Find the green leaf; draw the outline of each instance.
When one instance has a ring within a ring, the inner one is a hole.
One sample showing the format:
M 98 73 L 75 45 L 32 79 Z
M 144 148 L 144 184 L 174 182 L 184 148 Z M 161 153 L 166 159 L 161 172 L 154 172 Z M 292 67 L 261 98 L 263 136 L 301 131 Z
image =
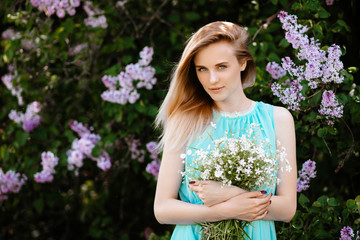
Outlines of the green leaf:
M 328 132 L 332 135 L 337 135 L 338 134 L 338 130 L 334 127 L 332 126 L 328 128 Z
M 316 11 L 320 9 L 321 7 L 320 2 L 317 0 L 305 0 L 304 2 L 304 6 L 308 9 L 312 11 Z
M 271 0 L 273 5 L 277 5 L 278 1 L 279 0 Z
M 328 201 L 328 197 L 324 195 L 322 196 L 320 196 L 317 200 L 321 205 L 322 206 L 326 206 Z
M 338 206 L 339 204 L 336 199 L 332 197 L 333 198 L 329 198 L 328 201 L 328 205 L 332 207 Z
M 34 208 L 35 208 L 38 213 L 42 213 L 44 207 L 44 203 L 42 198 L 37 198 L 39 199 L 35 199 L 33 203 Z
M 115 120 L 118 122 L 121 122 L 123 118 L 123 111 L 119 111 L 115 116 Z
M 352 199 L 350 199 L 346 201 L 346 204 L 347 208 L 348 208 L 352 211 L 356 209 L 357 207 L 356 201 Z
M 313 202 L 312 206 L 314 207 L 318 207 L 316 208 L 321 207 L 321 203 L 318 201 L 314 201 L 316 202 Z
M 21 146 L 24 145 L 26 141 L 29 136 L 29 133 L 28 132 L 24 132 L 24 131 L 19 130 L 16 132 L 16 136 L 15 136 L 17 144 L 19 145 L 17 146 Z
M 326 136 L 328 131 L 327 128 L 328 127 L 326 127 L 318 129 L 317 134 L 320 138 L 322 138 Z
M 298 11 L 302 9 L 302 5 L 300 3 L 296 2 L 291 6 L 291 9 L 294 11 Z
M 301 193 L 299 197 L 299 203 L 303 208 L 307 208 L 307 205 L 310 201 L 305 195 Z
M 280 59 L 276 53 L 272 52 L 269 54 L 269 61 L 281 62 L 280 61 Z
M 321 35 L 323 34 L 323 29 L 321 25 L 319 24 L 314 24 L 313 28 L 315 32 Z
M 358 195 L 355 199 L 355 200 L 357 207 L 357 208 L 360 214 L 360 195 Z
M 92 150 L 91 155 L 96 158 L 100 156 L 102 152 L 102 151 L 99 145 L 96 145 Z
M 289 46 L 291 44 L 284 38 L 283 37 L 279 44 L 280 47 L 285 48 Z
M 345 30 L 349 32 L 350 31 L 350 27 L 348 26 L 344 20 L 340 19 L 338 19 L 336 23 L 338 25 L 344 28 L 345 28 Z
M 317 13 L 319 18 L 325 19 L 329 17 L 330 17 L 330 13 L 329 13 L 324 9 L 323 8 Z

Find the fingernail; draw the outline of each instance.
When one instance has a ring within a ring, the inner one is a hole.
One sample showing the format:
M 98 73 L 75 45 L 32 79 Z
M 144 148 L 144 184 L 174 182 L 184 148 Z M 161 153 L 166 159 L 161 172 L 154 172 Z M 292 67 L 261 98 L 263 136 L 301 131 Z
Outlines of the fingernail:
M 270 199 L 269 204 L 270 205 L 272 201 Z
M 261 192 L 260 190 L 261 194 L 266 194 L 268 192 L 263 190 Z
M 190 181 L 189 184 L 194 184 L 196 182 L 194 181 Z

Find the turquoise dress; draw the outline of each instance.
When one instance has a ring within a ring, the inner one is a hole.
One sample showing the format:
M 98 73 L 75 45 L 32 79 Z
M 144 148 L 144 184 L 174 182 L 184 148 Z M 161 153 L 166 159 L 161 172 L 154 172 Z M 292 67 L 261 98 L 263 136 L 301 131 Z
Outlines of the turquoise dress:
M 234 113 L 222 113 L 214 112 L 214 118 L 212 124 L 216 124 L 216 128 L 210 126 L 198 137 L 188 146 L 187 150 L 200 149 L 206 149 L 209 145 L 213 145 L 209 135 L 210 131 L 214 139 L 218 139 L 225 136 L 225 131 L 231 131 L 235 133 L 235 137 L 245 134 L 251 123 L 260 124 L 260 137 L 262 140 L 269 139 L 271 144 L 270 150 L 274 153 L 276 148 L 275 137 L 275 132 L 273 114 L 273 106 L 262 102 L 252 102 L 252 104 L 246 112 Z M 253 240 L 276 240 L 276 234 L 274 221 L 259 220 L 261 221 L 255 221 L 245 227 L 245 230 L 251 238 Z M 176 225 L 172 235 L 171 240 L 197 240 L 201 239 L 201 227 L 198 225 Z M 179 190 L 179 196 L 182 201 L 194 204 L 203 204 L 200 198 L 188 188 L 189 180 L 187 176 L 185 176 Z M 185 162 L 185 170 L 187 169 L 192 161 L 192 155 L 187 154 Z M 272 189 L 265 189 L 269 194 L 271 193 L 275 196 L 275 187 Z

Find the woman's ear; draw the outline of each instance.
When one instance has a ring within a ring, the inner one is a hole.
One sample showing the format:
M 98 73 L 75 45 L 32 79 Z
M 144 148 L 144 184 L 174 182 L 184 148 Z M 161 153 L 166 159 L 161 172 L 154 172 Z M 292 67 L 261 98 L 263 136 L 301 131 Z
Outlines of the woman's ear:
M 240 71 L 244 71 L 245 70 L 247 65 L 247 61 L 245 60 L 241 60 L 240 62 L 239 60 L 240 66 Z

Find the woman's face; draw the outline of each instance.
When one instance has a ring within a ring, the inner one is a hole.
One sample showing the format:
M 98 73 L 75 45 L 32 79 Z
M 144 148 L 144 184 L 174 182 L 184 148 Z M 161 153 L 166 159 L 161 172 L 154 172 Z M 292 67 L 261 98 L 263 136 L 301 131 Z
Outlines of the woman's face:
M 220 42 L 213 43 L 201 49 L 194 57 L 194 63 L 197 76 L 204 89 L 215 102 L 215 103 L 221 110 L 225 110 L 233 104 L 238 104 L 244 94 L 241 81 L 241 72 L 246 68 L 246 62 L 241 65 L 236 57 L 231 43 L 227 41 L 218 41 Z

